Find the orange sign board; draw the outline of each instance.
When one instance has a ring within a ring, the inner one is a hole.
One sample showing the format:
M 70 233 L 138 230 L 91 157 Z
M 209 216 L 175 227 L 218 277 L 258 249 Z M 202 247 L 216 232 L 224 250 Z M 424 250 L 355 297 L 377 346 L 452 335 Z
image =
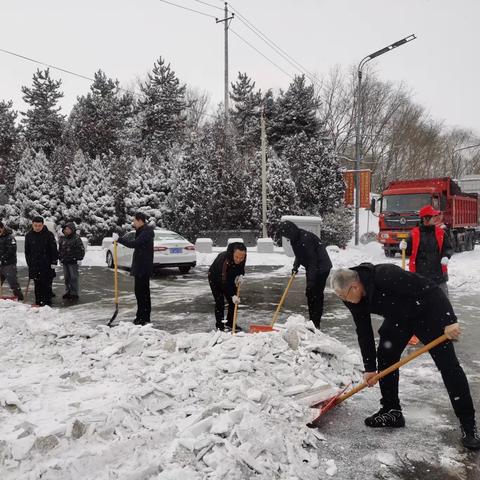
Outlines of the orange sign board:
M 355 184 L 355 175 L 359 172 L 360 190 L 360 208 L 370 208 L 371 178 L 371 170 L 348 170 L 343 172 L 345 184 L 345 205 L 350 206 L 354 206 L 355 202 L 354 200 Z

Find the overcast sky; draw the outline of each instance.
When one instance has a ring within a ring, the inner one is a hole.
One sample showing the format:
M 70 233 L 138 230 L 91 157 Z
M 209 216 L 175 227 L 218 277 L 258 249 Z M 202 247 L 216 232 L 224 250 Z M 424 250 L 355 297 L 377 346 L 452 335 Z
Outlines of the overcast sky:
M 405 82 L 414 94 L 415 100 L 425 106 L 433 117 L 449 125 L 470 128 L 480 134 L 480 55 L 479 0 L 232 0 L 231 5 L 305 68 L 320 75 L 326 74 L 335 64 L 347 68 L 358 63 L 364 56 L 412 33 L 416 34 L 418 39 L 380 57 L 373 65 L 381 79 Z M 216 24 L 214 19 L 171 6 L 158 0 L 28 0 L 16 1 L 0 0 L 2 25 L 0 32 L 0 48 L 11 51 L 90 76 L 100 68 L 126 85 L 132 84 L 138 76 L 142 78 L 161 54 L 167 59 L 182 80 L 191 86 L 207 90 L 215 102 L 223 99 L 223 27 Z M 247 72 L 261 88 L 287 88 L 290 78 L 272 65 L 234 35 L 230 33 L 230 79 L 239 71 Z M 17 110 L 24 110 L 20 87 L 29 84 L 36 65 L 0 52 L 1 91 L 0 98 L 13 100 Z M 68 113 L 77 96 L 88 91 L 89 82 L 63 73 L 52 71 L 54 78 L 62 78 L 65 97 L 62 102 L 64 113 Z M 272 51 L 239 20 L 234 19 L 231 28 L 247 40 L 290 74 L 299 73 Z M 193 0 L 170 0 L 175 3 L 216 16 L 222 16 L 222 12 Z M 204 0 L 221 8 L 224 3 L 217 0 Z

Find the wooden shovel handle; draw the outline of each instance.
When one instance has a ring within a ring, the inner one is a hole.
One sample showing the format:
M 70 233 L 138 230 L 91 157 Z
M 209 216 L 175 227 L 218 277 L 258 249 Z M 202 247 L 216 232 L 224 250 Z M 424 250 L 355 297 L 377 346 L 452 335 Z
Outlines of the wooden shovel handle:
M 376 382 L 399 368 L 419 356 L 442 343 L 449 338 L 444 334 L 439 337 L 421 348 L 413 352 L 409 355 L 405 357 L 391 366 L 375 375 L 371 380 Z M 348 392 L 342 395 L 337 399 L 336 404 L 340 403 L 367 387 L 369 385 L 366 383 L 362 383 L 352 389 Z
M 119 304 L 118 280 L 118 260 L 117 245 L 117 241 L 114 241 L 113 250 L 114 250 L 113 254 L 114 260 L 114 300 L 115 306 Z
M 287 295 L 296 274 L 292 272 L 292 274 L 285 290 L 283 294 L 275 312 L 272 321 L 271 326 L 272 328 L 275 324 L 278 318 L 279 314 Z
M 233 336 L 236 332 L 236 328 L 238 313 L 238 305 L 240 304 L 236 303 L 234 307 L 234 312 L 232 328 L 232 334 Z M 241 284 L 240 286 L 240 283 L 237 287 L 236 294 L 237 297 L 239 297 Z

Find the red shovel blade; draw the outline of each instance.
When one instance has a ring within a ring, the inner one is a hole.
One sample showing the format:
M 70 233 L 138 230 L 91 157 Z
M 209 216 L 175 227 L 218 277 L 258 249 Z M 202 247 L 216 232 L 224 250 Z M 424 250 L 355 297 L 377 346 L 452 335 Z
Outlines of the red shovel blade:
M 312 428 L 318 428 L 320 421 L 324 414 L 336 406 L 339 398 L 348 389 L 350 385 L 347 385 L 344 389 L 340 390 L 337 394 L 330 398 L 324 401 L 319 404 L 313 406 L 313 408 L 319 408 L 319 414 L 309 423 L 307 423 L 307 427 Z

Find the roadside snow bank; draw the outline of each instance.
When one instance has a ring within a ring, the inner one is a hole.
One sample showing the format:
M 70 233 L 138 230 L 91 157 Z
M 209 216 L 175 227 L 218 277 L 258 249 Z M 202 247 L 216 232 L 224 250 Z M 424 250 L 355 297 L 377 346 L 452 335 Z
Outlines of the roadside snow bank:
M 328 386 L 360 380 L 360 359 L 357 353 L 325 334 L 312 331 L 302 316 L 291 316 L 278 333 L 233 336 L 219 332 L 173 335 L 166 332 L 124 323 L 115 328 L 87 326 L 70 314 L 48 309 L 37 309 L 3 300 L 0 305 L 0 464 L 2 480 L 43 478 L 48 480 L 89 479 L 211 479 L 280 478 L 317 479 L 325 473 L 332 475 L 335 469 L 331 460 L 322 456 L 323 435 L 304 426 L 314 413 L 299 399 L 315 386 L 318 397 L 332 395 Z

